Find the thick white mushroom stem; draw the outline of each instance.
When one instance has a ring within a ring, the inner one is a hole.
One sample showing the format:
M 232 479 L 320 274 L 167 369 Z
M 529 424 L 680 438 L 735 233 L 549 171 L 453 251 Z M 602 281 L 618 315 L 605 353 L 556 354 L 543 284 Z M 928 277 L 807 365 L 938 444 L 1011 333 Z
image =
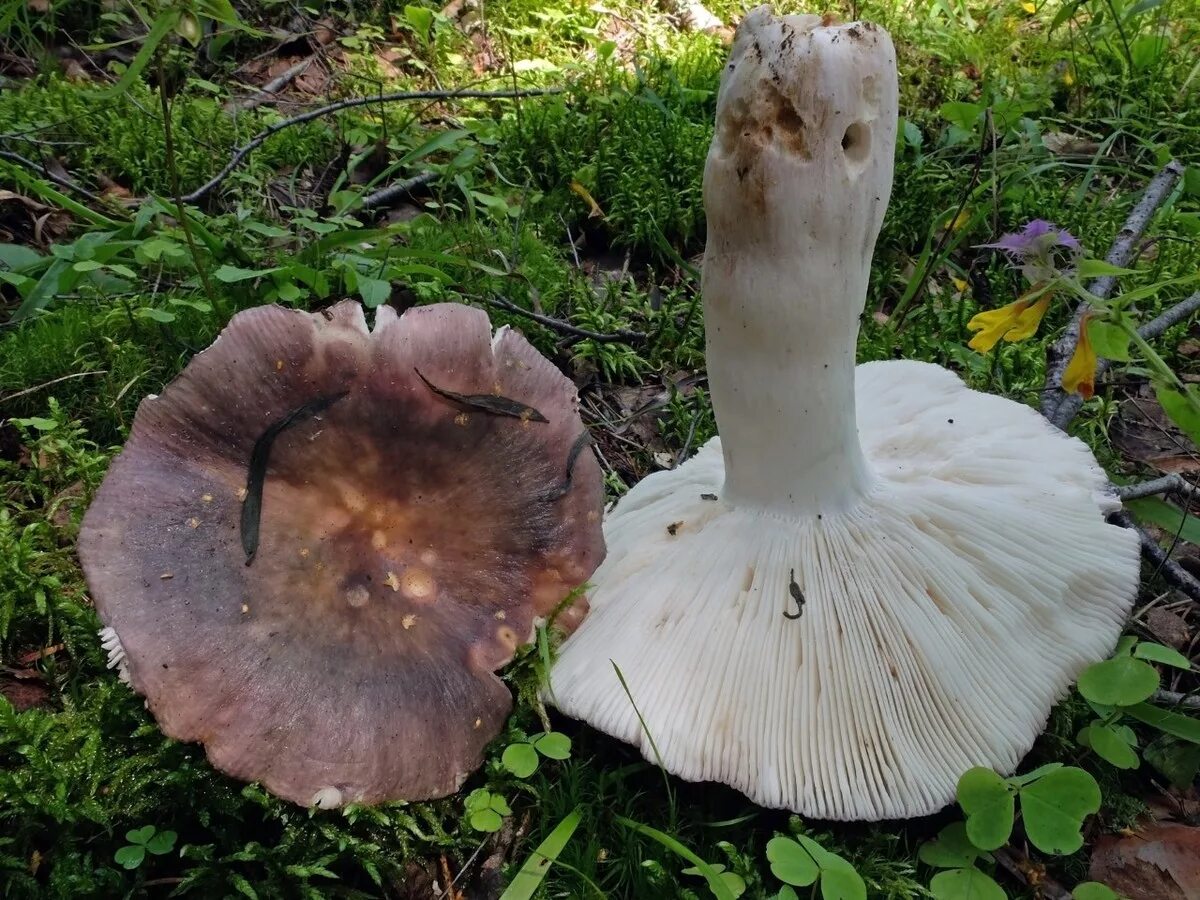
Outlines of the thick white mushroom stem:
M 860 498 L 873 479 L 856 432 L 854 396 L 855 343 L 866 293 L 871 256 L 891 191 L 897 110 L 896 56 L 888 34 L 867 23 L 822 27 L 818 15 L 773 17 L 765 7 L 750 12 L 739 28 L 718 98 L 717 131 L 705 168 L 704 189 L 709 234 L 703 272 L 709 380 L 725 459 L 726 501 L 803 513 L 843 510 Z

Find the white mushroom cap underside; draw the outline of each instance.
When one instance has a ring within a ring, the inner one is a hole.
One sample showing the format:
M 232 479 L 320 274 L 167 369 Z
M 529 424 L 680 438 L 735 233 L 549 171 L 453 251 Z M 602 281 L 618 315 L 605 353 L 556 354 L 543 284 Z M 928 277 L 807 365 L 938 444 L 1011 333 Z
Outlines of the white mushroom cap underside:
M 858 422 L 864 450 L 878 476 L 869 494 L 853 509 L 801 521 L 700 498 L 721 491 L 724 464 L 717 439 L 681 468 L 647 477 L 619 503 L 606 524 L 608 559 L 595 573 L 590 615 L 565 646 L 552 674 L 552 700 L 562 711 L 635 745 L 652 761 L 655 754 L 608 660 L 619 665 L 668 770 L 687 780 L 725 782 L 761 804 L 828 819 L 881 819 L 927 815 L 952 802 L 958 777 L 973 765 L 1013 771 L 1080 670 L 1110 653 L 1129 611 L 1140 573 L 1137 535 L 1104 522 L 1106 477 L 1084 444 L 1055 430 L 1029 407 L 967 389 L 955 375 L 935 365 L 901 361 L 864 364 L 857 369 Z M 790 620 L 789 573 L 792 569 L 806 601 L 800 619 Z

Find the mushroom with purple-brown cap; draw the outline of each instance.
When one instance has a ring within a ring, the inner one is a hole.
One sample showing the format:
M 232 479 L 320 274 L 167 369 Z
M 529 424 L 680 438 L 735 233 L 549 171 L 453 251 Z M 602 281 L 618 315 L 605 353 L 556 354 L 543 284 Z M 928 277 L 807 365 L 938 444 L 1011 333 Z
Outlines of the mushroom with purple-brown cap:
M 819 16 L 775 16 L 760 7 L 741 22 L 718 93 L 716 130 L 703 177 L 708 236 L 702 275 L 709 382 L 719 435 L 686 464 L 645 478 L 620 500 L 604 525 L 609 555 L 592 578 L 589 618 L 564 644 L 547 695 L 561 710 L 634 745 L 683 779 L 728 783 L 761 804 L 828 819 L 883 819 L 931 814 L 953 800 L 958 776 L 975 765 L 1011 771 L 1031 746 L 1052 708 L 1083 668 L 1111 651 L 1133 600 L 1140 571 L 1137 536 L 1104 520 L 1117 503 L 1087 445 L 1056 430 L 1028 406 L 968 389 L 956 375 L 938 366 L 906 360 L 854 364 L 873 249 L 892 187 L 898 77 L 893 46 L 885 31 L 864 22 L 824 27 Z
M 360 305 L 345 301 L 318 315 L 268 305 L 243 312 L 159 396 L 146 399 L 83 522 L 78 551 L 105 631 L 105 647 L 169 737 L 202 742 L 214 766 L 298 803 L 324 806 L 433 798 L 453 793 L 481 761 L 484 746 L 501 728 L 513 701 L 496 673 L 530 637 L 537 622 L 571 599 L 561 621 L 577 622 L 587 602 L 572 596 L 603 557 L 601 480 L 597 462 L 586 452 L 574 385 L 519 334 L 504 327 L 494 335 L 484 312 L 454 303 L 419 307 L 398 315 L 382 306 L 370 331 Z

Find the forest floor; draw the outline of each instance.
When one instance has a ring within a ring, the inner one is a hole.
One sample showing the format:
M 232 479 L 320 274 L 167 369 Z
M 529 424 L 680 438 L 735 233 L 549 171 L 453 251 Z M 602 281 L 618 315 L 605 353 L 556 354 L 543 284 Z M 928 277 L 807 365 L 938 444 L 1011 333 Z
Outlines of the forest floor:
M 729 35 L 744 9 L 725 0 L 708 4 L 721 26 L 698 31 L 684 4 L 555 0 L 458 0 L 443 8 L 427 3 L 80 3 L 63 0 L 0 1 L 0 895 L 11 897 L 213 896 L 499 897 L 526 860 L 554 859 L 506 888 L 515 897 L 789 897 L 772 838 L 801 835 L 848 862 L 861 882 L 821 875 L 823 897 L 950 898 L 1013 896 L 1086 897 L 1200 897 L 1200 728 L 1194 700 L 1200 633 L 1200 533 L 1182 486 L 1200 472 L 1189 412 L 1160 407 L 1146 357 L 1106 345 L 1115 362 L 1070 424 L 1120 485 L 1176 474 L 1186 481 L 1127 505 L 1167 563 L 1148 563 L 1125 650 L 1157 665 L 1152 701 L 1172 718 L 1136 714 L 1147 693 L 1104 707 L 1073 693 L 1058 706 L 1021 772 L 1054 762 L 1085 770 L 1103 794 L 1077 851 L 1047 854 L 1021 824 L 995 852 L 949 851 L 963 810 L 901 823 L 825 824 L 759 808 L 732 789 L 669 779 L 631 748 L 538 706 L 539 653 L 525 651 L 503 674 L 519 700 L 512 718 L 460 795 L 433 802 L 309 812 L 214 771 L 200 746 L 165 739 L 140 699 L 110 671 L 74 546 L 81 518 L 145 396 L 158 393 L 239 309 L 274 302 L 314 311 L 346 297 L 399 309 L 442 300 L 473 304 L 520 330 L 576 383 L 612 500 L 651 472 L 676 465 L 716 433 L 706 385 L 697 269 L 705 241 L 701 177 Z M 1198 0 L 866 1 L 818 10 L 881 23 L 898 46 L 901 114 L 893 196 L 875 254 L 859 359 L 917 358 L 950 367 L 972 387 L 1038 406 L 1047 388 L 1047 350 L 1071 322 L 1074 300 L 1057 297 L 1035 337 L 981 353 L 969 348 L 971 316 L 1018 298 L 1021 273 L 984 245 L 1039 218 L 1058 224 L 1103 260 L 1149 185 L 1158 185 L 1117 289 L 1131 322 L 1146 322 L 1192 296 L 1200 261 L 1200 10 Z M 1200 333 L 1186 316 L 1152 340 L 1183 393 L 1200 381 Z M 550 727 L 571 741 L 530 773 L 504 752 Z M 1124 750 L 1085 737 L 1094 725 L 1124 742 Z M 295 122 L 305 112 L 357 97 L 363 100 Z M 522 95 L 465 99 L 460 88 Z

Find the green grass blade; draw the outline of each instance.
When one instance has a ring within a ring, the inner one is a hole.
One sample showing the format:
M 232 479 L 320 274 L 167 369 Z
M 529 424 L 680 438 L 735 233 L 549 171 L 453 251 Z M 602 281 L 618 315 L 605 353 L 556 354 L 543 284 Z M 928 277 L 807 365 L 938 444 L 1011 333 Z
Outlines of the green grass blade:
M 704 877 L 717 900 L 737 900 L 725 883 L 707 862 L 673 837 L 659 830 L 617 815 L 614 820 L 620 824 L 654 840 L 664 847 L 692 864 Z
M 559 822 L 551 832 L 532 852 L 501 896 L 500 900 L 529 900 L 541 884 L 551 866 L 565 847 L 580 823 L 582 816 L 581 810 L 577 807 Z

